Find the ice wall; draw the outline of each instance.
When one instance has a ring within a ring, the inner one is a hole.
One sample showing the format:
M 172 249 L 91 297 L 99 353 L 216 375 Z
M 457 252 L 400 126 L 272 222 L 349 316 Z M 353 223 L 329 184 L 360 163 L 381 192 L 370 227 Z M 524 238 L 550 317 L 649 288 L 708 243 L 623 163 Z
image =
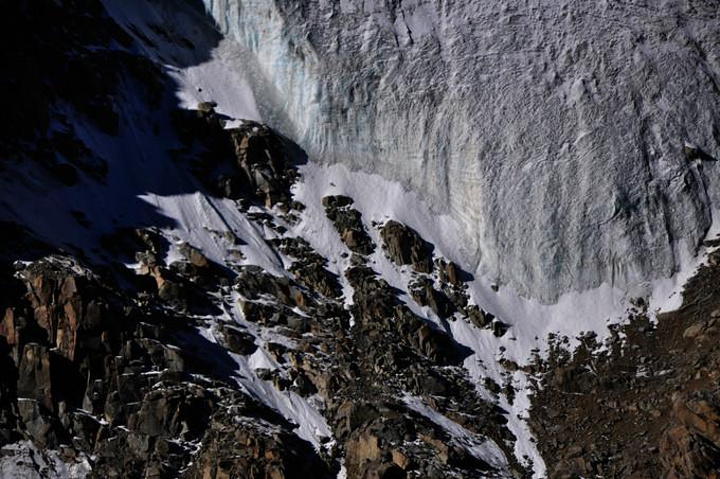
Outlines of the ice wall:
M 552 302 L 563 292 L 594 287 L 602 283 L 640 292 L 646 280 L 672 275 L 685 255 L 692 254 L 712 222 L 712 205 L 718 206 L 718 168 L 713 161 L 689 160 L 683 148 L 690 143 L 714 158 L 720 157 L 720 20 L 716 0 L 558 0 L 505 2 L 498 0 L 203 0 L 222 30 L 255 55 L 260 69 L 253 74 L 266 96 L 264 118 L 294 138 L 315 158 L 381 174 L 424 194 L 437 213 L 449 212 L 465 225 L 466 261 L 476 264 L 480 273 L 541 301 Z

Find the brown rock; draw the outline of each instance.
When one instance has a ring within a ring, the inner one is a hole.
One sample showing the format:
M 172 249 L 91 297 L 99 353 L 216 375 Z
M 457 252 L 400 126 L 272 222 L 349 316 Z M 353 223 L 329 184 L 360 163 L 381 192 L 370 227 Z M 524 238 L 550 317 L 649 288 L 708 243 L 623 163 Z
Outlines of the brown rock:
M 675 424 L 665 431 L 660 445 L 661 462 L 666 472 L 666 477 L 676 479 L 692 477 L 717 478 L 720 467 L 720 406 L 710 397 L 699 396 L 688 400 L 681 397 L 677 398 L 673 405 Z
M 392 451 L 392 459 L 394 463 L 404 470 L 408 469 L 410 462 L 409 458 L 401 451 L 396 449 Z
M 19 398 L 23 398 L 34 399 L 38 401 L 51 411 L 53 407 L 51 381 L 51 366 L 50 353 L 47 347 L 34 343 L 28 343 L 24 347 L 19 366 L 17 392 Z
M 428 273 L 432 272 L 432 255 L 433 247 L 419 236 L 416 231 L 394 220 L 390 220 L 382 227 L 381 234 L 389 256 L 392 261 L 400 265 L 412 265 L 415 270 L 419 272 Z
M 17 345 L 18 341 L 18 335 L 15 326 L 15 316 L 13 308 L 7 308 L 4 316 L 2 322 L 0 322 L 0 336 L 5 337 L 9 346 L 13 346 Z

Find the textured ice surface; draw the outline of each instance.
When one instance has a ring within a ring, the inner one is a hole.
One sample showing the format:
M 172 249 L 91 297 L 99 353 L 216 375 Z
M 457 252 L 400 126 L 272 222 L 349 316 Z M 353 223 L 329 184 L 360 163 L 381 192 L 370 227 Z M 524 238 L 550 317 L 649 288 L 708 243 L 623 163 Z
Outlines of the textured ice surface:
M 718 166 L 712 162 L 687 161 L 682 149 L 689 142 L 711 156 L 720 158 L 720 19 L 716 0 L 615 1 L 611 0 L 538 1 L 306 0 L 203 0 L 222 30 L 250 54 L 246 64 L 262 118 L 298 141 L 313 158 L 381 174 L 422 194 L 436 212 L 452 214 L 463 226 L 462 240 L 482 275 L 545 302 L 555 301 L 561 292 L 607 285 L 640 293 L 648 280 L 671 276 L 683 258 L 691 254 L 712 222 L 711 205 L 718 206 Z

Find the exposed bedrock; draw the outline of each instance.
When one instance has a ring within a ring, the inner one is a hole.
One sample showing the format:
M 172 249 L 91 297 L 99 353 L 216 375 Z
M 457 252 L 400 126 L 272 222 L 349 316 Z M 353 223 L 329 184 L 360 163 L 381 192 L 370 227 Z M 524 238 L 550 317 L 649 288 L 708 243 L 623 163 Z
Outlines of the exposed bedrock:
M 718 202 L 718 168 L 713 159 L 720 157 L 720 35 L 717 6 L 713 0 L 661 1 L 650 4 L 592 1 L 524 2 L 515 6 L 496 0 L 487 2 L 410 0 L 389 2 L 305 0 L 203 0 L 222 30 L 257 56 L 261 72 L 252 77 L 263 119 L 299 142 L 312 158 L 344 164 L 400 181 L 421 194 L 437 212 L 452 214 L 465 228 L 465 259 L 491 280 L 512 286 L 525 294 L 550 303 L 565 291 L 594 287 L 604 282 L 630 289 L 649 279 L 669 276 L 678 268 L 683 254 L 693 252 L 711 224 L 711 210 Z

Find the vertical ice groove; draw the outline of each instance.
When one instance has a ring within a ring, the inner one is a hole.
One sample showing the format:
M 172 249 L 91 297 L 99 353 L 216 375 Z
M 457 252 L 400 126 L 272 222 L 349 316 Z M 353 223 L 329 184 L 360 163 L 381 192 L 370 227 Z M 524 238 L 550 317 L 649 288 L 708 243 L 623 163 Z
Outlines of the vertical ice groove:
M 465 249 L 481 274 L 545 302 L 553 302 L 562 292 L 592 288 L 604 283 L 640 293 L 648 280 L 670 276 L 678 267 L 679 258 L 693 253 L 712 222 L 711 210 L 718 205 L 718 168 L 714 162 L 690 161 L 682 151 L 688 142 L 712 157 L 720 157 L 720 32 L 715 1 L 628 3 L 589 0 L 527 1 L 523 3 L 421 0 L 390 2 L 350 0 L 203 0 L 222 30 L 255 55 L 265 79 L 278 98 L 266 120 L 276 124 L 321 162 L 338 162 L 395 180 L 423 194 L 436 212 L 449 212 L 466 226 Z

